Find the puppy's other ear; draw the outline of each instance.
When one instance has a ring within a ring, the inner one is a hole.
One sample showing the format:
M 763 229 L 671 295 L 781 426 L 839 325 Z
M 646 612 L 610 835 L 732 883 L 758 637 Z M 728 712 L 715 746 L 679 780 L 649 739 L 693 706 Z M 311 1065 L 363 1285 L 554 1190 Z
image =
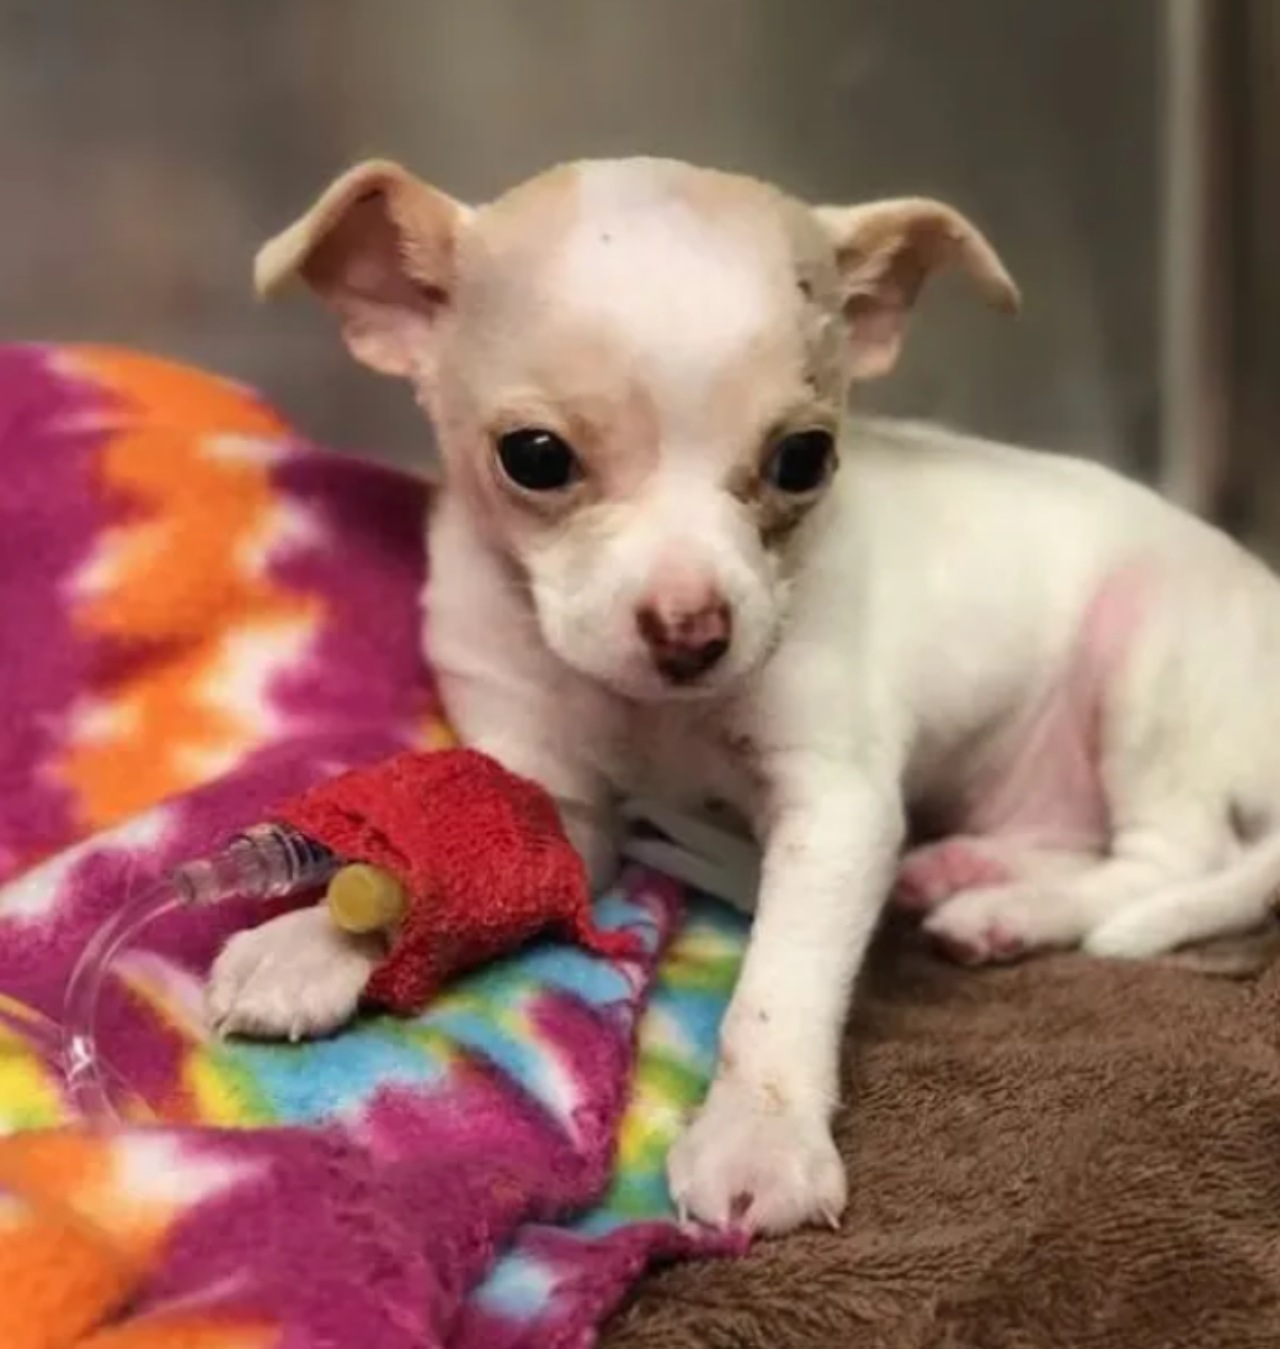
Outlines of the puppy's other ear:
M 845 317 L 848 323 L 856 378 L 869 379 L 890 371 L 898 358 L 911 308 L 926 279 L 934 270 L 958 264 L 973 278 L 987 302 L 1011 314 L 1020 308 L 1019 291 L 986 238 L 963 216 L 941 202 L 908 197 L 850 207 L 817 206 L 813 212 L 833 243 L 842 284 Z
M 420 372 L 429 365 L 433 324 L 451 300 L 457 241 L 470 210 L 389 161 L 368 161 L 353 167 L 332 183 L 304 215 L 260 248 L 254 263 L 255 288 L 261 298 L 273 294 L 296 275 L 304 279 L 339 316 L 348 347 L 358 360 L 382 373 L 402 376 Z

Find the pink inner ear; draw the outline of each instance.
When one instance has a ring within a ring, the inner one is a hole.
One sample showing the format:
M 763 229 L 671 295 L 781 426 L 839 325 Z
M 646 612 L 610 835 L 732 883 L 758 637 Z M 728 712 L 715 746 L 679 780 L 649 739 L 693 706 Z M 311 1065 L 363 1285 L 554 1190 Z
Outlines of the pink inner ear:
M 346 340 L 356 358 L 380 372 L 401 376 L 413 373 L 429 338 L 430 324 L 448 298 L 442 286 L 409 273 L 407 258 L 411 248 L 394 219 L 386 191 L 371 192 L 351 205 L 309 255 L 302 271 L 309 282 L 340 315 Z M 423 241 L 414 239 L 411 251 L 421 254 Z
M 851 296 L 843 308 L 853 357 L 852 374 L 859 379 L 871 379 L 888 372 L 896 362 L 902 346 L 909 311 L 905 299 L 897 287 L 890 286 L 875 294 L 860 293 Z
M 336 303 L 361 299 L 384 305 L 400 305 L 409 309 L 421 307 L 435 289 L 409 275 L 406 264 L 406 243 L 394 221 L 385 192 L 371 193 L 353 203 L 313 250 L 303 269 L 307 279 L 318 291 Z M 438 292 L 431 299 L 438 301 Z

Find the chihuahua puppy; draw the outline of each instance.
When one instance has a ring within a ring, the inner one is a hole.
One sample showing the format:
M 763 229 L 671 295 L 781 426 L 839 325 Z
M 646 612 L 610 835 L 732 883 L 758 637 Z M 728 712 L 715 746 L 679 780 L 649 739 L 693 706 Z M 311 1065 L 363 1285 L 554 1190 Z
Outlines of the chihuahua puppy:
M 436 431 L 446 473 L 429 531 L 428 646 L 451 717 L 465 740 L 547 787 L 598 883 L 614 870 L 613 807 L 621 792 L 728 801 L 750 822 L 763 850 L 757 912 L 707 1101 L 669 1158 L 671 1189 L 681 1210 L 705 1222 L 774 1233 L 841 1214 L 847 1181 L 831 1137 L 841 1034 L 853 982 L 891 887 L 955 956 L 976 963 L 1080 944 L 1101 955 L 1140 956 L 1260 922 L 1280 870 L 1280 703 L 1268 680 L 1280 663 L 1280 586 L 1227 538 L 1105 469 L 920 426 L 855 420 L 845 412 L 853 386 L 894 366 L 913 302 L 931 272 L 954 265 L 998 308 L 1016 310 L 1019 293 L 987 240 L 953 208 L 927 199 L 812 208 L 759 181 L 643 158 L 562 166 L 475 210 L 384 161 L 354 167 L 258 256 L 257 285 L 264 294 L 299 276 L 334 310 L 356 359 L 409 381 Z M 267 1036 L 321 1033 L 349 1018 L 377 950 L 347 941 L 311 910 L 237 937 L 214 968 L 211 1012 L 226 1029 Z M 899 862 L 909 814 L 934 838 Z

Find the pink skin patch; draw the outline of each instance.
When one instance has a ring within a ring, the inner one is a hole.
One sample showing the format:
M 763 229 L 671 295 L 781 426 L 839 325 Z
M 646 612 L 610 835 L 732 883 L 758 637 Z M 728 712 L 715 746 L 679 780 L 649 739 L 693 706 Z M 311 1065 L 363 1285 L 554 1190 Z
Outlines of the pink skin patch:
M 1002 763 L 983 792 L 970 802 L 963 828 L 967 834 L 994 839 L 1035 840 L 1045 847 L 1103 852 L 1110 839 L 1110 812 L 1099 770 L 1106 692 L 1119 672 L 1141 620 L 1148 584 L 1148 574 L 1136 566 L 1126 566 L 1107 578 L 1086 609 L 1063 677 L 1050 686 L 1023 724 L 1013 727 Z
M 904 857 L 900 865 L 893 893 L 893 902 L 905 911 L 928 912 L 961 891 L 1003 884 L 1014 878 L 1007 865 L 985 852 L 981 840 L 956 836 L 912 850 Z
M 1031 715 L 1012 730 L 999 766 L 966 807 L 961 833 L 908 853 L 901 864 L 893 894 L 894 903 L 909 911 L 937 913 L 930 925 L 932 938 L 955 960 L 968 964 L 1013 960 L 1040 945 L 1028 919 L 1027 883 L 1034 882 L 1036 854 L 1050 850 L 1103 856 L 1110 844 L 1110 810 L 1100 769 L 1106 696 L 1123 665 L 1146 608 L 1151 578 L 1146 568 L 1129 564 L 1107 578 L 1086 609 L 1063 676 L 1048 689 Z M 979 890 L 993 890 L 980 931 L 965 921 L 963 931 L 947 931 L 946 906 L 950 899 Z M 1021 852 L 1028 866 L 1018 865 Z

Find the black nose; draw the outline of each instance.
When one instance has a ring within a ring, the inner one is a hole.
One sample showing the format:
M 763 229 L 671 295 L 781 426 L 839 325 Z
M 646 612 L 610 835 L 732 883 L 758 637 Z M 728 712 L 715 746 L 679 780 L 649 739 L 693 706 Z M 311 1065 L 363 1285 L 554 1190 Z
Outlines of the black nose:
M 655 667 L 664 679 L 673 684 L 687 684 L 701 677 L 722 660 L 729 650 L 731 642 L 731 617 L 727 605 L 718 602 L 707 609 L 668 617 L 653 607 L 643 606 L 636 613 L 637 630 L 648 647 Z
M 685 647 L 654 655 L 654 664 L 664 679 L 673 684 L 686 684 L 694 681 L 717 665 L 729 650 L 729 642 L 724 639 L 717 639 L 699 646 Z

